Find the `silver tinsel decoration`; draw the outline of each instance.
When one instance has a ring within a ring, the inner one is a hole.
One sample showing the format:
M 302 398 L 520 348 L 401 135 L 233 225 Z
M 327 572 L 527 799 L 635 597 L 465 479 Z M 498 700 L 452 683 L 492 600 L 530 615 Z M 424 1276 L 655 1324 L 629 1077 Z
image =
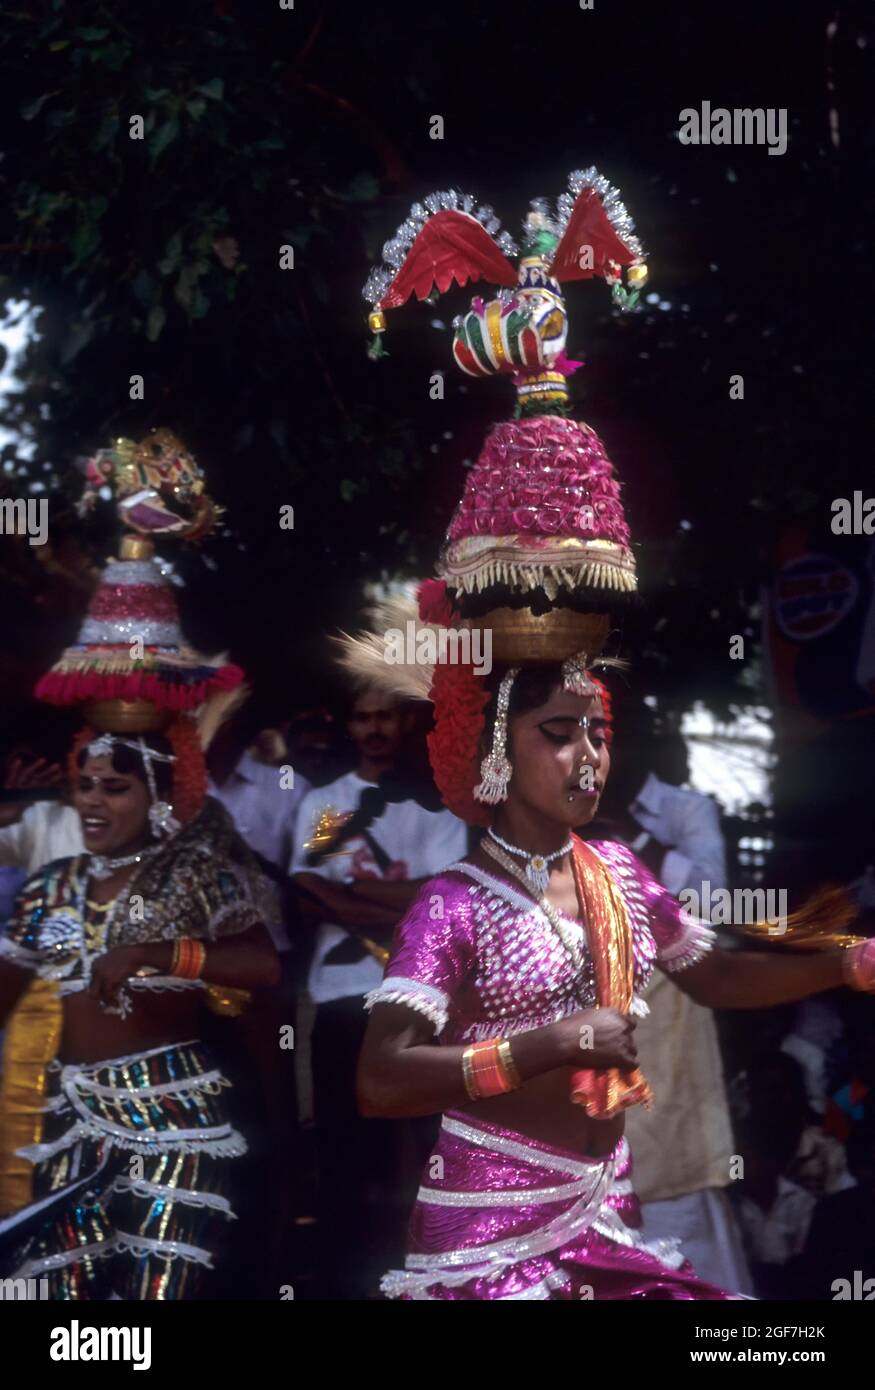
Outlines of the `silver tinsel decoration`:
M 607 215 L 615 231 L 634 254 L 643 260 L 644 252 L 640 241 L 634 234 L 634 222 L 621 198 L 620 192 L 593 166 L 585 170 L 575 170 L 569 176 L 569 188 L 574 197 L 564 194 L 559 198 L 559 209 L 563 219 L 563 229 L 567 222 L 577 196 L 586 187 L 592 188 L 601 198 Z
M 455 189 L 431 192 L 419 202 L 414 203 L 407 217 L 382 248 L 383 263 L 371 269 L 362 291 L 364 299 L 374 307 L 379 304 L 404 262 L 415 239 L 430 217 L 439 212 L 456 210 L 475 217 L 496 240 L 501 250 L 509 256 L 517 254 L 517 245 L 507 232 L 499 234 L 501 225 L 492 208 L 487 205 L 478 207 L 474 198 Z

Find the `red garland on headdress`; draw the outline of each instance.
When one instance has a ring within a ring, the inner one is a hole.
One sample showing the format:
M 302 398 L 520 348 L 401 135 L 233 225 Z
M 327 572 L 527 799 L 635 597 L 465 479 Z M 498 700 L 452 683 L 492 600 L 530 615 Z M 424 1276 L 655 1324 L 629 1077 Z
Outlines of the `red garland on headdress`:
M 176 760 L 172 766 L 172 804 L 175 818 L 185 825 L 194 820 L 202 808 L 207 794 L 207 770 L 196 724 L 191 718 L 181 717 L 173 720 L 163 734 L 168 740 Z M 74 786 L 80 770 L 77 763 L 78 756 L 82 749 L 99 736 L 93 728 L 85 725 L 75 736 L 68 760 L 68 773 L 70 784 Z
M 476 676 L 472 665 L 442 663 L 436 665 L 431 690 L 435 716 L 434 730 L 427 737 L 429 756 L 436 783 L 445 804 L 451 812 L 469 824 L 488 826 L 492 820 L 490 808 L 474 799 L 473 790 L 480 780 L 480 741 L 485 725 L 485 711 L 491 697 L 483 678 Z
M 192 718 L 180 717 L 173 720 L 166 732 L 176 759 L 173 769 L 173 804 L 175 817 L 182 823 L 188 823 L 198 815 L 203 806 L 207 793 L 208 778 L 204 754 L 196 723 Z
M 434 727 L 427 739 L 430 760 L 436 783 L 445 805 L 468 824 L 489 825 L 490 810 L 473 798 L 473 789 L 479 780 L 479 742 L 485 726 L 485 710 L 491 697 L 482 677 L 476 676 L 472 665 L 439 663 L 435 667 L 430 693 L 434 708 Z M 420 621 L 445 627 L 457 627 L 458 618 L 444 580 L 427 579 L 420 583 L 417 594 Z
M 590 673 L 590 679 L 598 691 L 605 721 L 605 741 L 608 748 L 612 747 L 613 737 L 613 724 L 612 701 L 610 693 L 606 686 Z
M 417 594 L 419 617 L 422 622 L 436 624 L 447 627 L 455 626 L 458 620 L 458 615 L 449 596 L 446 580 L 426 579 L 419 584 Z

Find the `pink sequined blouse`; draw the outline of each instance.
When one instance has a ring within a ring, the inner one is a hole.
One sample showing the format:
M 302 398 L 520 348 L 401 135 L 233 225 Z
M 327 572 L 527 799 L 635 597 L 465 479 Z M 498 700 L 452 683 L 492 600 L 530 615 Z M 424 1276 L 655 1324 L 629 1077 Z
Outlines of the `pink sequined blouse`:
M 578 972 L 568 949 L 537 904 L 519 886 L 473 865 L 459 862 L 425 883 L 396 929 L 383 983 L 366 996 L 366 1009 L 382 1002 L 403 1003 L 429 1018 L 441 1043 L 449 1045 L 531 1030 L 596 1004 L 594 969 L 583 926 L 565 918 L 566 929 L 578 934 L 583 963 Z M 590 842 L 613 876 L 624 898 L 632 927 L 635 995 L 631 1012 L 645 1015 L 647 1008 L 642 997 L 656 964 L 672 974 L 694 964 L 712 947 L 714 931 L 685 912 L 628 848 L 615 842 Z

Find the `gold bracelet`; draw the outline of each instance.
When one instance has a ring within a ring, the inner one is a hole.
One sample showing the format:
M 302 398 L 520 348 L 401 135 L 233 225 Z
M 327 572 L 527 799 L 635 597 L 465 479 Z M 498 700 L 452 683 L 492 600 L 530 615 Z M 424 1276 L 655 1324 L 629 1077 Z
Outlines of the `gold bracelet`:
M 473 1047 L 469 1046 L 463 1051 L 462 1058 L 462 1064 L 463 1078 L 466 1091 L 470 1099 L 474 1100 L 478 1099 L 478 1093 L 474 1079 L 472 1060 L 473 1058 Z
M 504 1068 L 507 1078 L 513 1089 L 519 1089 L 522 1083 L 513 1057 L 509 1040 L 505 1038 L 499 1042 L 498 1049 L 499 1058 Z

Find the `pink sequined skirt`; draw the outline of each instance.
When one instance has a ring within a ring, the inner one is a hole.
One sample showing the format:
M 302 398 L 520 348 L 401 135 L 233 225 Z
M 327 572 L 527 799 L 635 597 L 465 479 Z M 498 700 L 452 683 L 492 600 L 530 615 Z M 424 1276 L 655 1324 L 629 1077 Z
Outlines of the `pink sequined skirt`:
M 427 1165 L 411 1220 L 405 1269 L 387 1273 L 381 1285 L 388 1297 L 436 1300 L 654 1299 L 719 1300 L 737 1297 L 699 1279 L 671 1241 L 645 1242 L 638 1232 L 641 1211 L 630 1182 L 631 1160 L 625 1139 L 605 1158 L 591 1159 L 552 1147 L 492 1124 L 476 1123 L 467 1115 L 450 1112 L 444 1116 L 438 1143 Z

